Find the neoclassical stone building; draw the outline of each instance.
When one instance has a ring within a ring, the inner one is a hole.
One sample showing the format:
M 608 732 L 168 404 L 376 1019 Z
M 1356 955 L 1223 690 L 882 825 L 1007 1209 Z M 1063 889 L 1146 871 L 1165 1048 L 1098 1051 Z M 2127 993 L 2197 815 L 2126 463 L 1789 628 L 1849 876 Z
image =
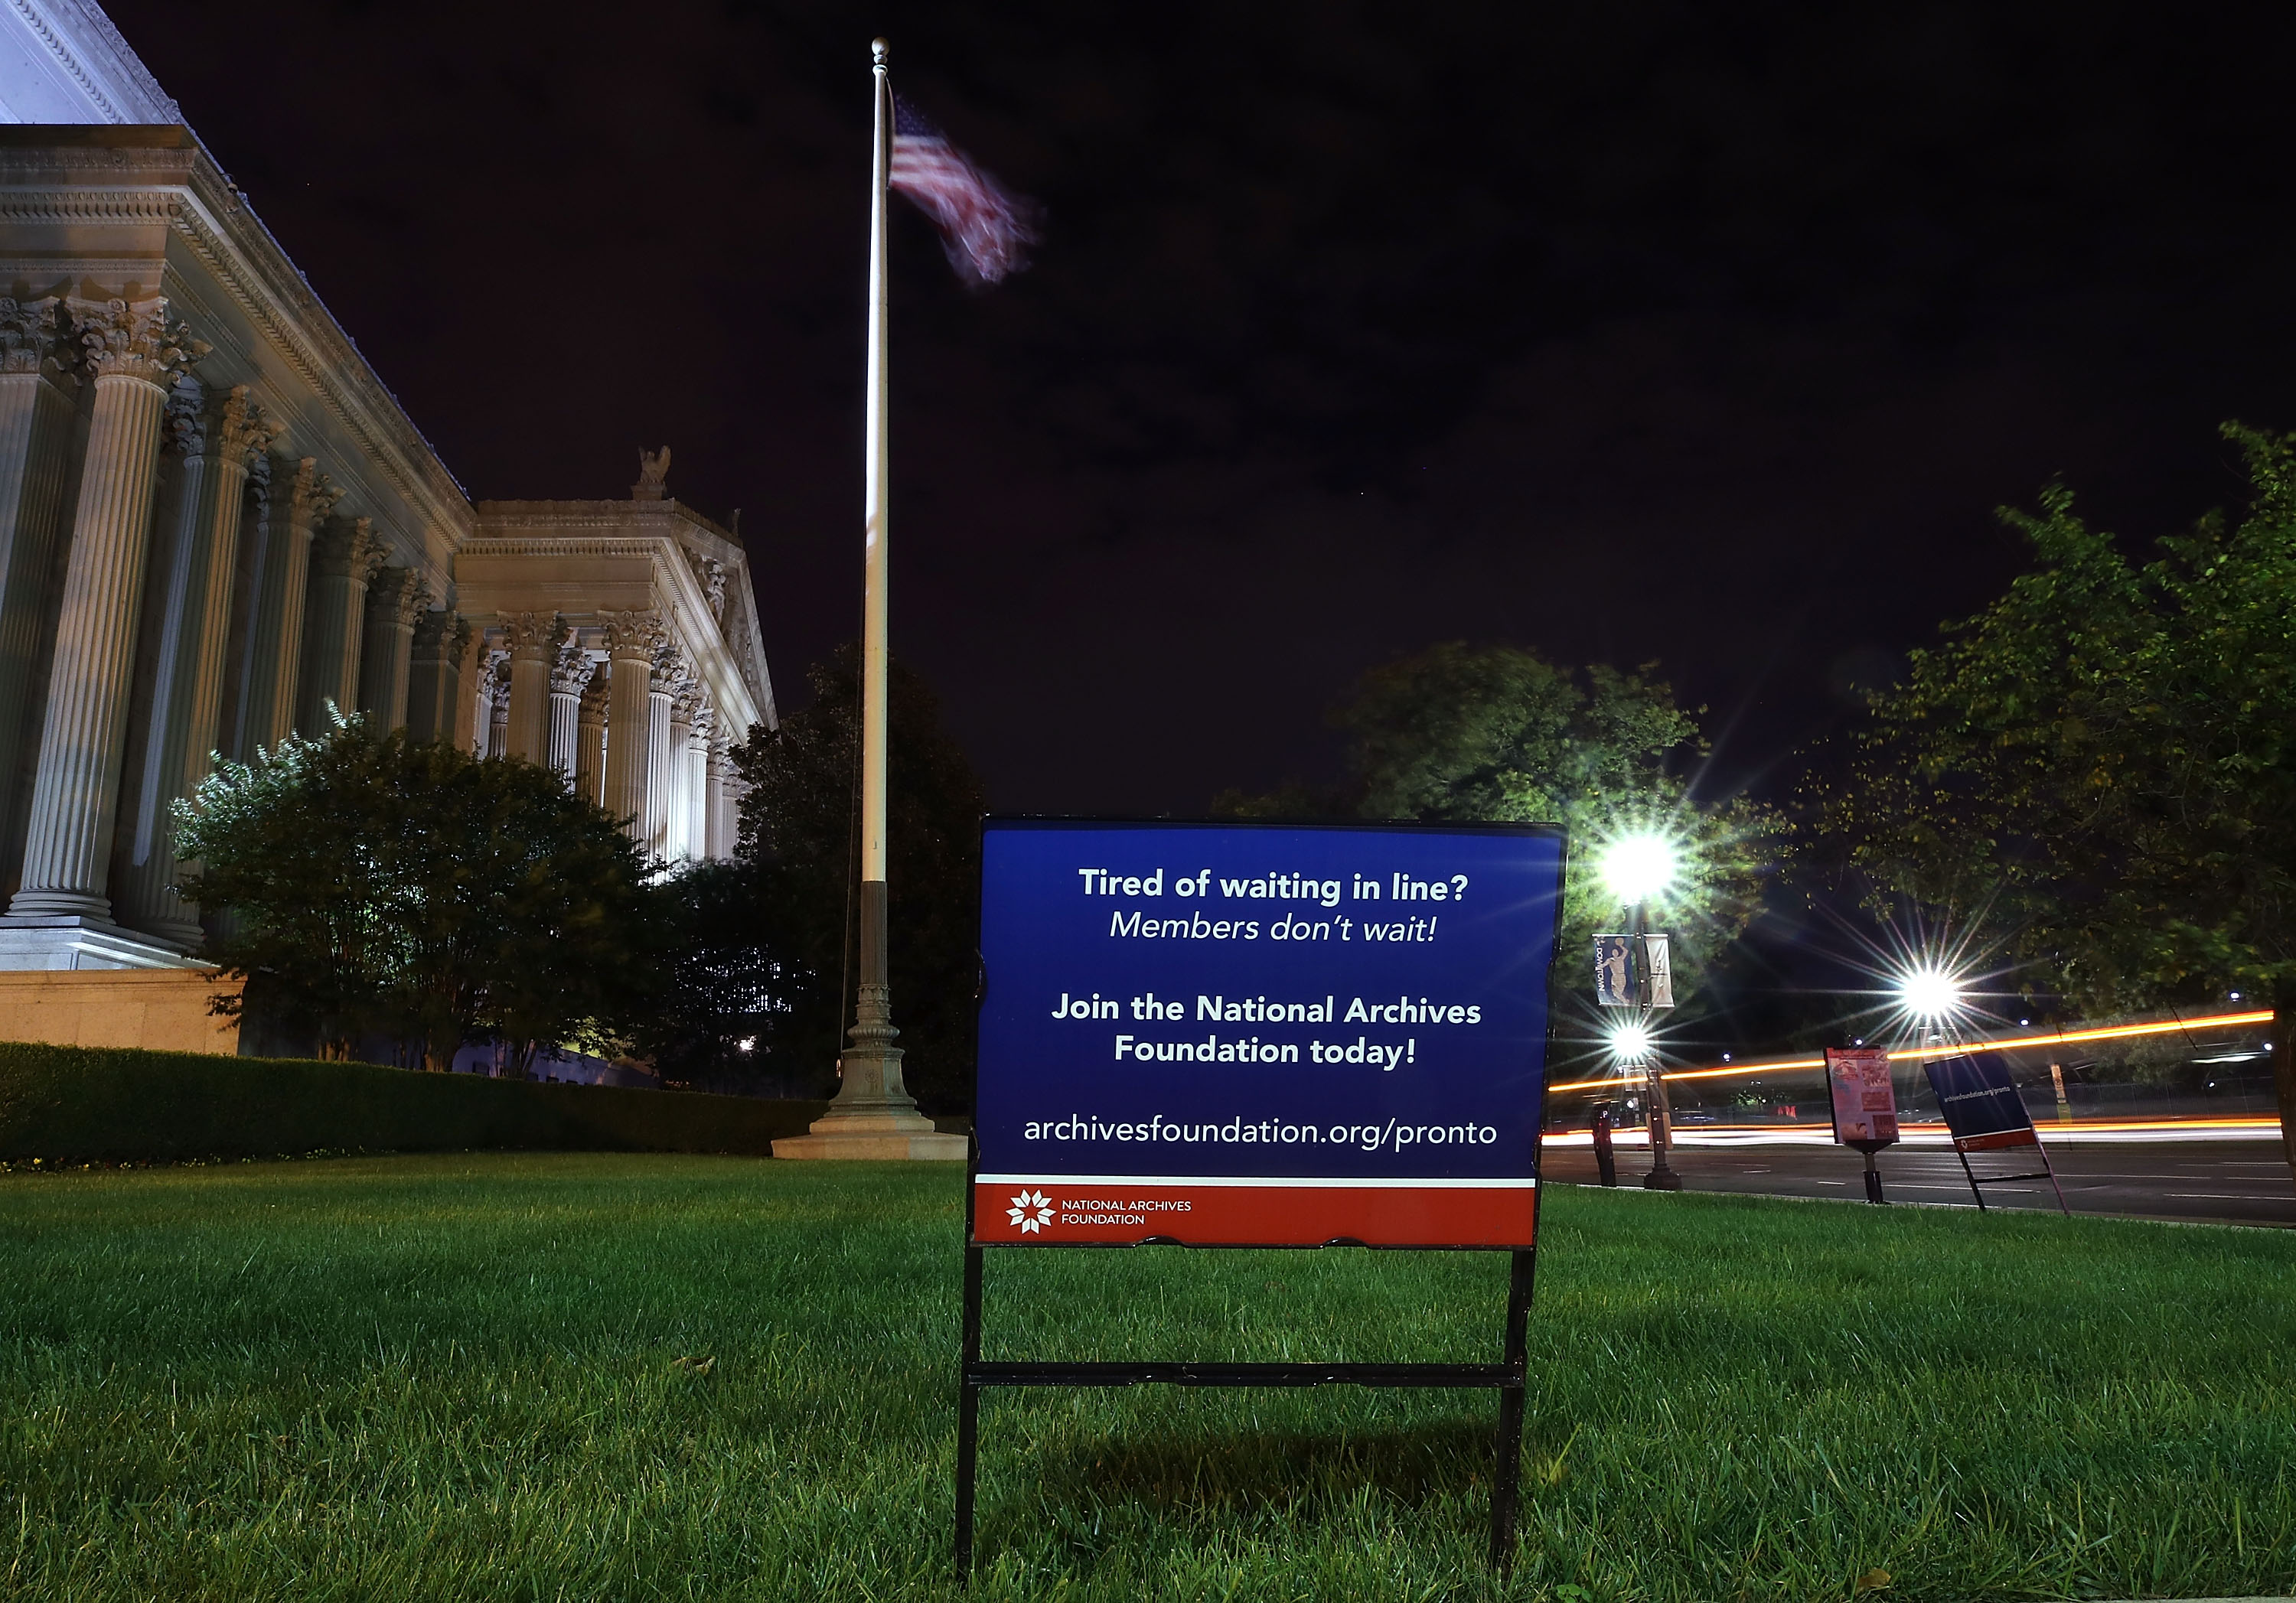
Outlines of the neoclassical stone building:
M 734 794 L 728 752 L 775 716 L 747 561 L 736 536 L 668 495 L 668 452 L 644 455 L 631 501 L 472 503 L 128 48 L 88 0 L 13 0 L 1 13 L 0 154 L 0 970 L 184 965 L 201 937 L 199 912 L 177 895 L 168 810 L 209 771 L 211 752 L 238 758 L 327 724 L 330 704 L 478 751 L 552 763 L 667 861 L 729 855 Z

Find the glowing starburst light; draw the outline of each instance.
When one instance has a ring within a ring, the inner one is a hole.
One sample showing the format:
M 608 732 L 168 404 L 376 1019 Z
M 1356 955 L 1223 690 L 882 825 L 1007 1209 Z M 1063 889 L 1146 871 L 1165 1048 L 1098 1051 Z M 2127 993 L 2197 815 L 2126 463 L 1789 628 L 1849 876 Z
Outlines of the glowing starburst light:
M 1609 1036 L 1609 1045 L 1613 1057 L 1622 1065 L 1638 1066 L 1647 1062 L 1653 1051 L 1654 1044 L 1652 1035 L 1646 1026 L 1639 1023 L 1623 1023 L 1613 1026 Z
M 1908 969 L 1898 978 L 1896 986 L 1900 1005 L 1913 1018 L 1926 1023 L 1947 1019 L 1963 1011 L 1967 1005 L 1964 992 L 1958 977 L 1945 969 L 1925 965 Z
M 1677 866 L 1674 848 L 1665 838 L 1653 835 L 1633 835 L 1614 841 L 1603 854 L 1601 865 L 1604 879 L 1613 894 L 1625 903 L 1642 903 L 1666 888 L 1672 879 Z

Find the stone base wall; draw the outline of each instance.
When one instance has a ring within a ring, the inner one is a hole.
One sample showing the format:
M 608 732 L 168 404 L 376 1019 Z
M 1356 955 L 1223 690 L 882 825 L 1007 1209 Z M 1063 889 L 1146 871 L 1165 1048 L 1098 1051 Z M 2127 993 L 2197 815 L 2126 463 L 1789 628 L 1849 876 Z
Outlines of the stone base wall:
M 236 994 L 244 982 L 199 970 L 176 969 L 100 969 L 0 972 L 0 1040 L 95 1047 L 120 1047 L 231 1055 L 239 1051 L 239 1019 L 211 1015 L 209 1000 L 218 993 Z

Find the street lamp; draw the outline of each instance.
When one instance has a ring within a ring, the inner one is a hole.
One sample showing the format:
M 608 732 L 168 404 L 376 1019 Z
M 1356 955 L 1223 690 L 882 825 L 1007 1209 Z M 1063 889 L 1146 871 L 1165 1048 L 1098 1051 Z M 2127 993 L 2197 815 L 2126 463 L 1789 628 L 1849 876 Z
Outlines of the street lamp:
M 1670 974 L 1662 997 L 1655 986 L 1658 971 L 1664 967 L 1665 936 L 1646 932 L 1646 902 L 1663 892 L 1674 879 L 1677 865 L 1673 845 L 1659 835 L 1644 833 L 1624 836 L 1612 842 L 1603 854 L 1600 869 L 1610 889 L 1627 906 L 1628 950 L 1635 966 L 1634 1019 L 1613 1031 L 1612 1046 L 1622 1066 L 1638 1063 L 1643 1067 L 1652 1166 L 1643 1183 L 1646 1190 L 1681 1190 L 1681 1180 L 1669 1165 L 1670 1108 L 1650 1027 L 1651 1016 L 1659 1005 L 1672 1006 Z
M 1964 996 L 1956 977 L 1941 968 L 1924 965 L 1909 969 L 1898 979 L 1898 989 L 1901 1005 L 1910 1016 L 1923 1023 L 1933 1023 L 1949 1018 L 1961 1010 Z
M 1900 971 L 1894 983 L 1899 1010 L 1915 1026 L 1917 1038 L 1928 1044 L 1942 1041 L 1958 1017 L 1968 1008 L 1966 994 L 1959 975 L 1932 959 L 1915 961 Z
M 1611 892 L 1628 905 L 1643 904 L 1664 890 L 1673 879 L 1677 865 L 1673 846 L 1662 838 L 1655 835 L 1634 835 L 1619 838 L 1605 850 L 1602 861 L 1602 872 Z

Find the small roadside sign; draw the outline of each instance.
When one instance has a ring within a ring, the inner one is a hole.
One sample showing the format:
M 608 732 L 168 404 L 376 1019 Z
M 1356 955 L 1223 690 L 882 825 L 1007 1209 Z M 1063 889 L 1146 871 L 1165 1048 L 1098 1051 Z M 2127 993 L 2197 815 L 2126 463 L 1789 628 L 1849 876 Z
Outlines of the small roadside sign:
M 1859 1149 L 1887 1148 L 1900 1140 L 1893 1081 L 1887 1051 L 1878 1049 L 1826 1049 L 1825 1054 L 1835 1141 Z

